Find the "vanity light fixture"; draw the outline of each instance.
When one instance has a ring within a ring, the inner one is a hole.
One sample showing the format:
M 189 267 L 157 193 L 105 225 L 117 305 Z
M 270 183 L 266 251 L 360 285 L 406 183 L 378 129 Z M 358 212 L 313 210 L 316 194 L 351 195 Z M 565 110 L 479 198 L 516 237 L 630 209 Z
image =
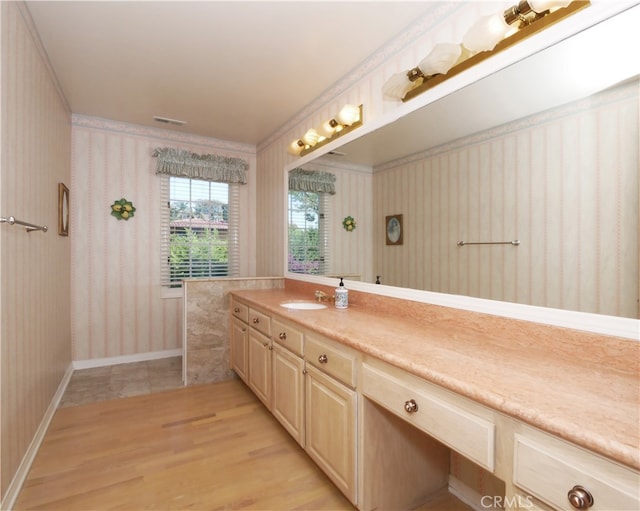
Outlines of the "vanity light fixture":
M 347 103 L 338 113 L 334 118 L 325 121 L 317 128 L 311 128 L 299 139 L 292 141 L 288 148 L 288 152 L 293 155 L 303 156 L 314 150 L 362 125 L 363 105 L 355 106 Z
M 183 126 L 187 124 L 187 122 L 185 121 L 170 118 L 158 116 L 154 116 L 153 119 L 157 122 L 179 126 Z
M 394 74 L 383 86 L 384 95 L 393 99 L 407 100 L 484 60 L 578 11 L 591 3 L 587 0 L 520 0 L 518 3 L 501 12 L 483 17 L 476 21 L 465 34 L 460 44 L 452 43 L 437 44 L 430 53 L 416 67 L 404 72 Z

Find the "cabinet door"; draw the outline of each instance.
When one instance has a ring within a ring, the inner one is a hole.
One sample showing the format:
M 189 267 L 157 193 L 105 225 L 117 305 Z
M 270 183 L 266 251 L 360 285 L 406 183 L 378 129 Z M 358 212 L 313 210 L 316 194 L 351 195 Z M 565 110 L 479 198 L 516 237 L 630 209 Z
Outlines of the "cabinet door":
M 300 445 L 304 447 L 304 361 L 284 348 L 274 344 L 272 353 L 273 359 L 273 375 L 272 412 L 275 416 Z
M 356 435 L 357 393 L 309 365 L 306 365 L 306 379 L 305 383 L 306 401 L 306 449 L 308 453 L 352 503 L 356 505 Z
M 248 385 L 267 407 L 271 410 L 271 354 L 272 346 L 270 338 L 267 337 L 250 327 L 248 342 Z
M 248 356 L 248 326 L 238 319 L 234 317 L 232 321 L 231 336 L 231 364 L 232 368 L 239 376 L 243 381 L 247 382 Z

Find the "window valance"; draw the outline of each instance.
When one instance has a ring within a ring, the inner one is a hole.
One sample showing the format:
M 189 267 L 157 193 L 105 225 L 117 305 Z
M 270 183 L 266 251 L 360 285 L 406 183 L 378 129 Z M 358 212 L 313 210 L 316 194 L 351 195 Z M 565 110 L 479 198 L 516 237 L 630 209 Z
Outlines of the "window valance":
M 324 171 L 308 170 L 300 168 L 295 168 L 289 172 L 289 190 L 297 191 L 316 192 L 322 192 L 331 194 L 335 194 L 335 184 L 336 178 L 334 174 Z
M 248 162 L 239 158 L 208 154 L 201 155 L 185 150 L 174 148 L 158 148 L 153 151 L 153 156 L 157 158 L 156 174 L 167 175 L 177 177 L 185 177 L 209 181 L 246 184 L 246 172 L 248 168 Z

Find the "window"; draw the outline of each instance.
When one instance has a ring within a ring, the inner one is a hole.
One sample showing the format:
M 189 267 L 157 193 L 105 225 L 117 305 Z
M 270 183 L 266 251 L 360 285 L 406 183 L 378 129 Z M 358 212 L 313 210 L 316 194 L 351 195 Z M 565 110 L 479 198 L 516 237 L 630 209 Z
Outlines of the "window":
M 290 191 L 288 199 L 288 270 L 295 273 L 314 274 L 321 275 L 327 273 L 329 267 L 328 254 L 328 218 L 327 218 L 329 194 L 318 192 Z
M 239 184 L 230 184 L 180 177 L 163 177 L 162 192 L 163 215 L 161 256 L 163 265 L 162 285 L 180 288 L 182 279 L 228 276 L 237 276 L 238 270 L 237 222 L 239 209 Z

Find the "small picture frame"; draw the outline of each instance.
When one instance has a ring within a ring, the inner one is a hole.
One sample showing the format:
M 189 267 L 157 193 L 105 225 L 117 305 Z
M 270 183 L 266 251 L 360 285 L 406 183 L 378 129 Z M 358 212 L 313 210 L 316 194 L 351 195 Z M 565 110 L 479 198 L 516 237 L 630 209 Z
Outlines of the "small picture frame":
M 397 214 L 395 215 L 390 215 L 385 217 L 385 227 L 386 245 L 403 245 L 403 214 Z
M 58 234 L 61 236 L 69 236 L 69 190 L 64 183 L 58 183 Z

